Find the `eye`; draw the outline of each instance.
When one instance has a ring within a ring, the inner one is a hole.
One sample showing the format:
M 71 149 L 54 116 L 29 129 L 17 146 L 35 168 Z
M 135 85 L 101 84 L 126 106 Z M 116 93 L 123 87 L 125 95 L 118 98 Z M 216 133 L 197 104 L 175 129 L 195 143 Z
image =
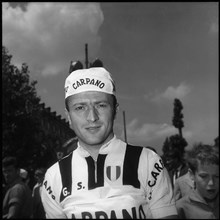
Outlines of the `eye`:
M 100 109 L 101 108 L 106 108 L 108 106 L 107 103 L 98 103 L 96 106 L 96 108 Z
M 83 105 L 78 105 L 74 107 L 74 110 L 77 111 L 81 111 L 85 110 L 85 106 Z
M 200 174 L 199 176 L 203 179 L 207 178 L 209 176 L 205 174 Z

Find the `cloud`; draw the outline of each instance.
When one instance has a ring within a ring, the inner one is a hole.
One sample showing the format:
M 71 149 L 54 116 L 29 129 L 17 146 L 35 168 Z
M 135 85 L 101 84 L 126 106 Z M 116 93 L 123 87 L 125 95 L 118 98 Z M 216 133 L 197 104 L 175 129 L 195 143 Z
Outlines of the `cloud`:
M 138 140 L 138 142 L 142 142 L 151 141 L 162 137 L 166 137 L 171 135 L 177 133 L 177 131 L 175 127 L 167 124 L 151 124 L 145 123 L 140 125 L 137 119 L 133 119 L 127 126 L 126 131 L 127 129 L 127 136 L 128 136 L 130 140 Z
M 218 34 L 219 28 L 218 27 L 218 23 L 216 22 L 212 22 L 210 26 L 210 33 L 215 34 L 215 35 Z
M 151 101 L 155 102 L 159 102 L 164 99 L 168 100 L 172 100 L 176 98 L 181 99 L 182 99 L 186 96 L 191 92 L 191 87 L 183 82 L 180 85 L 175 88 L 176 87 L 170 86 L 164 91 L 165 92 L 159 93 L 158 91 L 153 94 L 147 95 L 145 95 L 145 98 L 150 97 Z
M 178 130 L 173 126 L 165 123 L 161 124 L 145 123 L 139 123 L 138 119 L 134 119 L 126 126 L 127 142 L 137 146 L 151 146 L 155 148 L 160 155 L 162 154 L 162 147 L 166 138 L 176 134 L 178 134 Z M 193 132 L 187 129 L 183 129 L 183 136 L 187 141 L 188 143 L 188 140 L 192 141 L 193 133 Z M 124 139 L 124 131 L 122 127 L 120 125 L 120 133 L 117 135 L 122 139 Z
M 3 27 L 3 45 L 7 47 L 13 56 L 13 62 L 15 65 L 19 65 L 24 62 L 27 63 L 30 68 L 45 75 L 50 74 L 57 74 L 64 71 L 68 71 L 70 62 L 72 60 L 81 60 L 84 64 L 85 56 L 85 44 L 88 43 L 89 53 L 96 57 L 97 52 L 99 49 L 101 42 L 100 36 L 98 34 L 99 29 L 103 22 L 104 18 L 99 3 L 84 3 L 38 2 L 32 2 L 26 5 L 26 10 L 23 10 L 19 7 L 12 8 L 8 3 L 3 3 L 2 11 L 3 11 L 2 21 Z

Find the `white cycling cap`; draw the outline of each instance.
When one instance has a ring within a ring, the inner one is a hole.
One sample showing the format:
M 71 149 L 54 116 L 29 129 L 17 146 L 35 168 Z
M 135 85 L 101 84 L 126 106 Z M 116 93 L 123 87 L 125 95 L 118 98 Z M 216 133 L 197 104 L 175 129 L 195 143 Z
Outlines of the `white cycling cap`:
M 88 91 L 97 91 L 115 95 L 115 85 L 114 81 L 111 76 L 111 75 L 105 68 L 101 67 L 91 67 L 93 68 L 85 69 L 80 69 L 76 70 L 69 74 L 65 81 L 65 99 L 70 96 L 83 92 Z

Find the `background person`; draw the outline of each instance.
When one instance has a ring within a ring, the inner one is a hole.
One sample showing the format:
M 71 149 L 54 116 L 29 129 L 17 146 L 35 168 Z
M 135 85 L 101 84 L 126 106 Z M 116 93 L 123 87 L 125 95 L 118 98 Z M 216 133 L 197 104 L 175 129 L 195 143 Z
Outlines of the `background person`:
M 2 218 L 5 219 L 16 218 L 20 218 L 25 219 L 32 218 L 32 208 L 33 208 L 31 192 L 28 186 L 23 182 L 21 177 L 20 174 L 20 169 L 18 165 L 17 160 L 15 157 L 5 157 L 2 162 L 2 169 L 4 178 L 7 185 L 7 190 L 3 201 Z
M 178 212 L 180 218 L 193 219 L 219 219 L 219 153 L 217 148 L 210 145 L 199 144 L 194 146 L 191 150 L 187 152 L 187 158 L 189 169 L 190 176 L 194 184 L 195 188 L 190 190 L 189 194 L 180 199 L 176 203 L 176 205 Z
M 161 157 L 153 151 L 144 147 L 132 146 L 117 138 L 113 131 L 114 120 L 118 109 L 118 105 L 115 93 L 115 84 L 109 72 L 104 67 L 93 67 L 88 69 L 81 69 L 73 71 L 67 78 L 65 82 L 65 99 L 67 116 L 71 127 L 77 136 L 78 140 L 76 149 L 49 168 L 46 173 L 42 191 L 42 200 L 47 218 L 138 218 L 177 218 L 177 213 L 171 184 L 167 170 L 164 168 Z
M 23 182 L 28 186 L 29 186 L 29 188 L 31 187 L 29 185 L 30 181 L 30 177 L 28 171 L 22 168 L 20 168 L 20 175 L 22 179 Z
M 190 190 L 194 188 L 194 183 L 191 178 L 189 172 L 187 172 L 187 173 L 181 176 L 175 180 L 174 189 L 174 193 L 175 201 L 176 201 L 181 198 L 185 196 L 186 195 L 188 195 Z
M 41 196 L 42 186 L 46 170 L 43 168 L 38 168 L 40 169 L 36 169 L 35 174 L 35 178 L 37 182 L 34 186 L 33 189 L 32 193 L 33 201 L 33 218 L 36 219 L 44 219 L 46 218 L 44 208 L 42 203 Z
M 166 168 L 167 168 L 171 181 L 173 187 L 174 187 L 176 179 L 177 179 L 182 176 L 188 172 L 188 167 L 184 159 L 180 153 L 181 152 L 177 151 L 173 150 L 174 151 L 169 151 L 165 153 L 165 159 L 164 163 Z

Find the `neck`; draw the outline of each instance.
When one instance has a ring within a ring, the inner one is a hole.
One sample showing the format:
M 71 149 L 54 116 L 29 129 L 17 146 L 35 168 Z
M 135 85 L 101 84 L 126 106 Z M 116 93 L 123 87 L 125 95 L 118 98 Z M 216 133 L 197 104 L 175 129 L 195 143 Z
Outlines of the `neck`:
M 212 199 L 209 199 L 205 198 L 205 200 L 209 206 L 213 208 L 214 206 L 215 208 L 216 199 L 218 196 L 217 194 L 216 197 Z
M 20 176 L 17 176 L 17 178 L 15 178 L 12 182 L 8 183 L 9 188 L 10 187 L 14 185 L 16 183 L 23 180 L 21 178 Z
M 83 143 L 80 139 L 79 142 L 80 146 L 84 148 L 92 157 L 96 162 L 99 152 L 100 148 L 109 142 L 114 136 L 113 132 L 105 141 L 100 144 L 94 145 L 89 145 L 84 142 Z
M 89 153 L 91 157 L 92 157 L 94 161 L 97 161 L 98 156 L 100 147 L 99 149 L 88 149 L 90 148 L 86 149 Z

